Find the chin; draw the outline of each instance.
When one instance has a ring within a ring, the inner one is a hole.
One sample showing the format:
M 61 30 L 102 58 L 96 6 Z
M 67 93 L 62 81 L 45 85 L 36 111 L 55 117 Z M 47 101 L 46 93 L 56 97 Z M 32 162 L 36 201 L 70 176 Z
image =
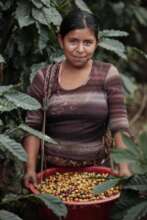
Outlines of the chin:
M 70 63 L 75 67 L 80 67 L 78 68 L 82 67 L 81 68 L 85 66 L 89 61 L 90 60 L 82 61 L 78 60 L 80 61 L 72 62 Z
M 82 68 L 87 64 L 85 63 L 80 63 L 82 64 L 78 63 L 80 64 L 74 64 L 72 65 L 76 68 Z

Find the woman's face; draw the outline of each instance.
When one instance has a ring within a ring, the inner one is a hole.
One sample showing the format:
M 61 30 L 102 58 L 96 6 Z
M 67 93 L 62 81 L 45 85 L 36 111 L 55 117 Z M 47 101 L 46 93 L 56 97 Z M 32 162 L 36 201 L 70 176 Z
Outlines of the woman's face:
M 63 47 L 65 57 L 67 61 L 68 62 L 73 66 L 77 67 L 81 67 L 85 65 L 92 57 L 95 51 L 97 45 L 97 41 L 93 31 L 88 28 L 84 28 L 82 29 L 78 29 L 71 31 L 64 36 L 64 38 L 63 39 L 60 35 L 59 38 L 59 42 L 62 49 Z

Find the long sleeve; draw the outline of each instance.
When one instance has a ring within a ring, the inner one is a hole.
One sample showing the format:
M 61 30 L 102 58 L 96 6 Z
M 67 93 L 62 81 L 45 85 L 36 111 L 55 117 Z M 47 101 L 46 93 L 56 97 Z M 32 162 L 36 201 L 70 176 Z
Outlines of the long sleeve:
M 28 94 L 33 97 L 37 99 L 40 103 L 42 106 L 43 96 L 44 80 L 44 75 L 42 70 L 39 70 L 33 80 L 31 84 L 28 89 Z M 38 129 L 36 130 L 41 130 L 43 117 L 43 113 L 41 109 L 39 109 L 35 111 L 27 111 L 26 120 L 25 119 L 26 124 L 33 128 Z
M 122 82 L 120 75 L 117 69 L 112 65 L 105 79 L 105 88 L 107 92 L 108 105 L 109 111 L 109 117 L 108 126 L 112 132 L 113 133 L 114 133 L 121 130 L 127 131 L 125 132 L 130 133 L 129 130 L 129 126 L 126 108 L 124 100 L 124 95 L 123 91 Z

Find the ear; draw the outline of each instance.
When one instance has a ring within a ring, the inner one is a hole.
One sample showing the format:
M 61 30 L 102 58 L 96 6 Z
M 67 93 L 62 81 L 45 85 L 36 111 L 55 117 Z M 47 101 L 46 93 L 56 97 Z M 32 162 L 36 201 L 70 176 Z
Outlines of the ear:
M 61 48 L 63 49 L 63 37 L 61 37 L 60 33 L 58 36 L 58 42 Z

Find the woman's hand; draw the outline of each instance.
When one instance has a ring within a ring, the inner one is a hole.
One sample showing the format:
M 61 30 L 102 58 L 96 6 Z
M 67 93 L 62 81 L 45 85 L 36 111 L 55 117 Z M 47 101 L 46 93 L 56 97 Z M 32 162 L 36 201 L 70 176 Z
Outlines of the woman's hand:
M 116 165 L 116 169 L 115 173 L 119 176 L 130 176 L 132 175 L 131 171 L 129 167 L 129 164 L 124 162 L 125 163 L 121 163 Z M 124 144 L 121 133 L 120 132 L 116 132 L 114 135 L 114 139 L 116 148 L 121 149 L 125 149 L 128 147 Z
M 131 176 L 132 174 L 130 170 L 129 165 L 126 163 L 122 163 L 118 165 L 118 173 L 119 171 L 118 175 L 121 176 Z
M 32 135 L 30 135 L 26 137 L 25 138 L 23 142 L 23 145 L 27 153 L 27 157 L 26 168 L 25 166 L 26 173 L 24 177 L 24 184 L 28 189 L 29 184 L 31 183 L 35 185 L 37 183 L 36 178 L 36 171 L 35 173 L 36 168 L 37 158 L 40 146 L 40 139 Z
M 128 177 L 132 175 L 132 173 L 129 167 L 128 163 L 120 163 L 122 164 L 118 164 L 117 163 L 116 168 L 114 171 L 115 174 L 119 176 L 127 176 Z
M 31 170 L 27 172 L 24 177 L 24 184 L 26 188 L 28 188 L 30 183 L 34 185 L 38 185 L 37 184 L 36 172 L 32 170 Z

